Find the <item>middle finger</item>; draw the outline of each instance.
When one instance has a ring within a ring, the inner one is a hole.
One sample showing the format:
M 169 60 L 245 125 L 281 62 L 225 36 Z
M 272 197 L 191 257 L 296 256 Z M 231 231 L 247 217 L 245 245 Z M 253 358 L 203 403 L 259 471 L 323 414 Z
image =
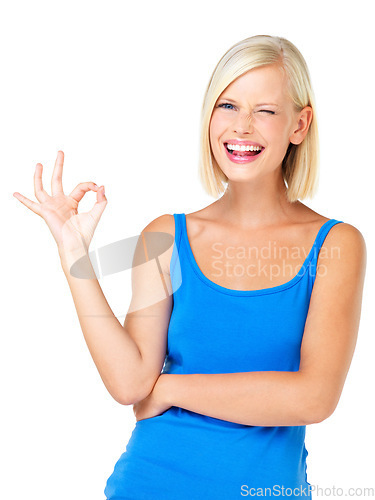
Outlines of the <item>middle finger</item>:
M 58 151 L 52 176 L 51 182 L 52 192 L 52 196 L 59 194 L 63 194 L 62 177 L 63 168 L 64 154 L 62 151 Z

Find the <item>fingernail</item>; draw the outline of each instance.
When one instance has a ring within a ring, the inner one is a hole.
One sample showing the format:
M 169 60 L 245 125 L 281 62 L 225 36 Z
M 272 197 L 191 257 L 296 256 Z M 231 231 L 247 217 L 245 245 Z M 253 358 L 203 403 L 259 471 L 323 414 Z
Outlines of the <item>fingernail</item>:
M 102 187 L 102 191 L 105 196 L 105 189 L 103 185 Z

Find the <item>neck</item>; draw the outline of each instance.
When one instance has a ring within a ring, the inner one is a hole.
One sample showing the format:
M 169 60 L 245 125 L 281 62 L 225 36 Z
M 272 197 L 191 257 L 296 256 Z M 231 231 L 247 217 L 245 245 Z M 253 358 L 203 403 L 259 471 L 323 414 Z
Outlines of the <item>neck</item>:
M 217 203 L 221 213 L 221 220 L 225 221 L 232 225 L 255 229 L 266 226 L 272 226 L 281 224 L 291 220 L 301 205 L 299 201 L 292 203 L 287 200 L 287 188 L 282 177 L 281 170 L 279 170 L 279 175 L 267 178 L 260 178 L 246 183 L 229 180 L 226 191 Z

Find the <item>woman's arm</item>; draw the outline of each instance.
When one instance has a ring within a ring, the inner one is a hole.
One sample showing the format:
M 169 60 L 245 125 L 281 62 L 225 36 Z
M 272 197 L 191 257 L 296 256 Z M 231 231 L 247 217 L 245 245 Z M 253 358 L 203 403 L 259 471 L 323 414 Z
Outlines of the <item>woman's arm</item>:
M 366 263 L 366 248 L 362 233 L 349 224 L 341 223 L 332 228 L 326 238 L 319 256 L 318 265 L 301 347 L 301 359 L 299 371 L 295 372 L 272 371 L 218 374 L 161 374 L 159 391 L 168 406 L 176 406 L 212 417 L 246 425 L 263 426 L 286 426 L 303 425 L 320 422 L 332 414 L 338 403 L 355 348 L 359 325 Z
M 305 425 L 312 422 L 307 420 L 308 409 L 302 407 L 304 399 L 303 394 L 305 385 L 304 380 L 299 372 L 268 372 L 254 372 L 215 374 L 161 374 L 160 379 L 162 393 L 168 407 L 175 406 L 212 417 L 236 423 L 257 426 L 292 426 Z
M 159 257 L 159 267 L 154 258 L 145 263 L 145 255 L 153 253 L 149 247 L 145 248 L 144 233 L 149 232 L 173 232 L 174 223 L 172 215 L 166 214 L 149 223 L 141 233 L 134 253 L 132 272 L 132 298 L 123 327 L 119 322 L 109 305 L 98 281 L 87 252 L 84 248 L 69 252 L 59 251 L 62 268 L 67 279 L 83 334 L 90 353 L 105 386 L 114 399 L 121 404 L 130 405 L 146 397 L 151 391 L 161 372 L 165 358 L 168 326 L 172 307 L 172 300 L 170 278 L 167 272 L 171 249 Z M 85 258 L 85 265 L 81 264 L 86 278 L 78 278 L 71 271 L 80 260 Z
M 111 309 L 98 282 L 87 251 L 83 248 L 72 253 L 59 251 L 61 264 L 69 286 L 80 324 L 87 346 L 104 384 L 111 395 L 116 401 L 123 403 L 125 392 L 118 383 L 120 376 L 123 381 L 122 387 L 128 384 L 127 397 L 130 403 L 133 397 L 130 390 L 136 391 L 139 383 L 141 383 L 141 372 L 142 360 L 140 352 L 135 342 L 121 325 Z M 69 269 L 79 261 L 84 262 L 85 278 L 77 278 Z
M 146 238 L 148 232 L 169 233 L 173 243 L 174 223 L 173 215 L 167 214 L 157 218 L 145 227 L 138 239 L 132 264 L 132 298 L 123 328 L 116 318 L 108 304 L 97 279 L 89 257 L 89 247 L 95 230 L 107 203 L 103 188 L 92 182 L 79 183 L 69 195 L 64 194 L 62 180 L 63 174 L 64 152 L 58 151 L 51 181 L 51 195 L 44 189 L 42 178 L 43 164 L 37 163 L 34 174 L 34 192 L 38 202 L 34 202 L 16 191 L 13 195 L 29 209 L 44 219 L 57 244 L 62 266 L 70 288 L 82 330 L 92 358 L 106 387 L 115 400 L 123 404 L 132 404 L 146 397 L 152 390 L 164 364 L 166 350 L 167 334 L 172 304 L 169 264 L 172 251 L 172 246 L 156 259 L 152 257 L 159 254 L 161 245 L 157 241 L 156 248 L 150 248 L 150 243 L 156 238 Z M 85 194 L 90 190 L 95 191 L 97 200 L 90 212 L 78 213 L 79 204 Z M 163 244 L 166 238 L 163 234 Z

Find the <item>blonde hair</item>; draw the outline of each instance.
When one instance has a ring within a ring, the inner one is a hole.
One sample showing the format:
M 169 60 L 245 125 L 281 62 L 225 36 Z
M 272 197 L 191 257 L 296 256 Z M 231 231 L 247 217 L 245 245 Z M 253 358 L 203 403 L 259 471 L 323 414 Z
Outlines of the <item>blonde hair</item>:
M 301 110 L 306 106 L 311 106 L 313 114 L 309 129 L 302 143 L 297 145 L 290 143 L 282 163 L 282 173 L 284 181 L 287 185 L 287 197 L 290 202 L 294 202 L 299 199 L 312 198 L 315 194 L 318 186 L 319 170 L 319 142 L 315 101 L 307 65 L 300 51 L 289 41 L 285 38 L 267 35 L 257 35 L 245 39 L 232 46 L 222 57 L 213 71 L 204 96 L 201 112 L 199 150 L 199 177 L 206 192 L 211 196 L 218 197 L 225 189 L 225 184 L 228 179 L 217 163 L 212 153 L 209 136 L 209 126 L 213 109 L 218 98 L 228 85 L 240 76 L 251 69 L 272 64 L 276 64 L 285 70 L 289 95 L 297 111 Z

